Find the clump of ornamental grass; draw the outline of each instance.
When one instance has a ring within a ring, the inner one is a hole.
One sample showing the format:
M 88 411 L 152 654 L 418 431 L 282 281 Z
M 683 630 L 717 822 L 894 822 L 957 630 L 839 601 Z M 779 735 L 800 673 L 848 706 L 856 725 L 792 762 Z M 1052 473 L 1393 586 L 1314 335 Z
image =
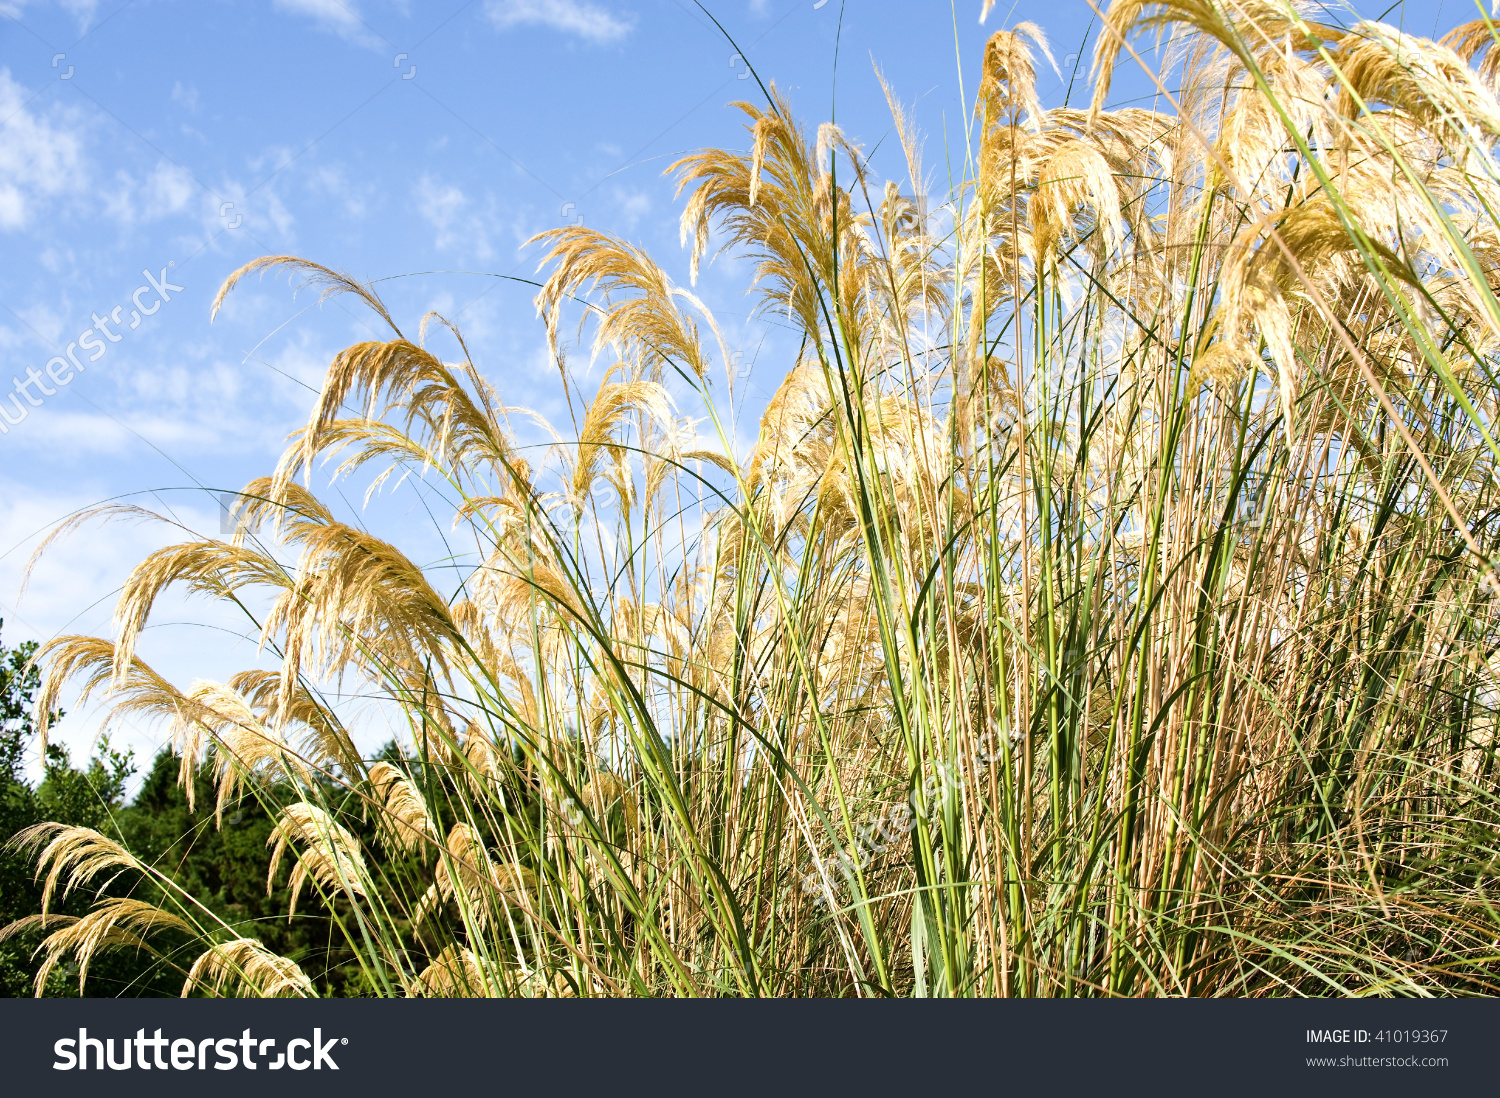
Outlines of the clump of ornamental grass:
M 732 356 L 707 308 L 635 245 L 582 225 L 544 232 L 539 311 L 576 415 L 540 448 L 519 441 L 509 408 L 444 317 L 425 316 L 411 339 L 370 286 L 292 256 L 257 259 L 227 280 L 279 266 L 370 308 L 390 337 L 352 345 L 332 361 L 311 415 L 273 472 L 242 490 L 233 535 L 154 552 L 123 587 L 113 640 L 63 636 L 46 645 L 42 715 L 76 677 L 122 710 L 168 722 L 186 781 L 207 761 L 220 782 L 215 811 L 284 789 L 267 866 L 332 915 L 371 988 L 388 995 L 1431 995 L 1498 991 L 1496 706 L 1500 252 L 1496 27 L 1483 18 L 1434 43 L 1376 22 L 1318 23 L 1284 0 L 1115 0 L 1101 23 L 1091 107 L 1043 109 L 1034 86 L 1043 32 L 1025 23 L 987 42 L 967 154 L 944 201 L 931 196 L 910 117 L 888 92 L 905 165 L 888 180 L 836 126 L 805 130 L 774 86 L 746 114 L 746 148 L 697 152 L 674 165 L 693 272 L 714 247 L 750 257 L 767 321 L 792 326 L 799 344 L 745 454 L 735 451 L 720 378 Z M 313 994 L 313 979 L 229 928 L 103 835 L 58 828 L 28 834 L 54 887 L 115 889 L 43 941 L 46 962 L 188 932 L 184 994 Z M 159 594 L 173 584 L 244 608 L 279 668 L 180 689 L 142 663 L 135 645 Z M 333 513 L 307 485 L 328 458 L 340 474 L 417 475 L 450 507 L 459 581 Z M 347 680 L 379 695 L 404 726 L 398 757 L 367 761 L 330 694 Z M 1157 109 L 1104 109 L 1112 72 L 1154 30 L 1168 38 Z M 590 397 L 564 357 L 574 322 L 607 368 Z M 159 915 L 118 893 L 145 878 L 166 898 Z M 427 347 L 435 327 L 460 351 L 448 362 Z M 677 416 L 700 410 L 711 442 Z

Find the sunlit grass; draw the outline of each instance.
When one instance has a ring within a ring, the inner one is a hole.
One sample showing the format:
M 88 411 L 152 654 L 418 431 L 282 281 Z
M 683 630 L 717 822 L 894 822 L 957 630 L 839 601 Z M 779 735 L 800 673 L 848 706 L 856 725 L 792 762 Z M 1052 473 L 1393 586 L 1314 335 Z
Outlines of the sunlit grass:
M 1093 109 L 1042 109 L 1033 88 L 1039 29 L 997 33 L 986 46 L 970 142 L 945 201 L 932 201 L 912 122 L 891 97 L 907 180 L 886 182 L 834 125 L 804 133 L 779 92 L 746 112 L 746 151 L 705 150 L 674 165 L 694 267 L 717 244 L 754 258 L 765 311 L 801 340 L 748 453 L 736 453 L 724 372 L 733 355 L 701 302 L 633 245 L 581 225 L 542 234 L 546 280 L 537 299 L 575 416 L 539 450 L 441 316 L 404 331 L 369 287 L 289 256 L 264 259 L 230 277 L 279 266 L 371 307 L 392 338 L 353 345 L 332 363 L 309 421 L 272 474 L 244 488 L 234 536 L 155 552 L 124 586 L 114 641 L 66 636 L 48 644 L 42 713 L 79 677 L 124 710 L 170 721 L 187 780 L 205 759 L 218 770 L 218 813 L 242 796 L 276 799 L 271 875 L 333 915 L 372 993 L 394 995 L 1427 995 L 1496 991 L 1495 571 L 1500 239 L 1493 28 L 1481 18 L 1439 45 L 1375 24 L 1315 25 L 1276 0 L 1118 0 L 1103 23 Z M 243 938 L 102 835 L 53 826 L 27 835 L 52 886 L 150 878 L 169 912 L 114 898 L 46 940 L 47 965 L 186 925 L 194 952 L 164 951 L 191 993 L 314 994 L 323 979 Z M 134 646 L 158 594 L 173 583 L 248 608 L 268 590 L 270 612 L 251 621 L 281 668 L 179 689 L 141 663 Z M 327 458 L 425 479 L 449 505 L 461 583 L 332 513 L 305 484 Z M 1170 34 L 1159 110 L 1102 110 L 1111 70 L 1135 31 L 1155 24 Z M 375 690 L 405 723 L 398 763 L 364 760 L 326 692 L 347 679 Z M 566 335 L 581 320 L 605 369 L 596 389 L 564 361 Z

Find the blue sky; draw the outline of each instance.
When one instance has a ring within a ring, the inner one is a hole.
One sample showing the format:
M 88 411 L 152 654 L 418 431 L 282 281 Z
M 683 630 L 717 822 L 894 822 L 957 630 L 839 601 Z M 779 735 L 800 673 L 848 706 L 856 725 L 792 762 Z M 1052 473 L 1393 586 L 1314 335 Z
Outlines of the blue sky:
M 274 276 L 242 285 L 212 325 L 208 306 L 225 276 L 256 255 L 290 253 L 376 280 L 397 318 L 411 324 L 431 308 L 453 319 L 504 400 L 561 418 L 563 403 L 528 286 L 484 275 L 532 275 L 539 256 L 522 243 L 536 232 L 578 219 L 643 244 L 677 279 L 688 282 L 668 164 L 697 147 L 746 144 L 734 100 L 759 98 L 740 51 L 766 80 L 776 79 L 810 128 L 831 116 L 894 177 L 901 169 L 873 64 L 917 113 L 932 171 L 962 160 L 965 87 L 971 96 L 986 33 L 1025 18 L 1041 24 L 1064 71 L 1085 40 L 1092 14 L 1085 0 L 999 2 L 985 27 L 977 22 L 981 1 L 714 0 L 706 5 L 740 45 L 738 51 L 691 0 L 265 0 L 234 4 L 209 0 L 0 0 L 0 401 L 14 419 L 10 379 L 32 376 L 23 420 L 0 433 L 0 610 L 7 644 L 69 632 L 108 633 L 115 592 L 132 565 L 157 545 L 220 531 L 218 495 L 272 469 L 287 433 L 303 423 L 324 367 L 337 350 L 378 330 L 350 305 L 322 304 Z M 165 600 L 140 653 L 180 685 L 254 665 L 256 647 L 215 610 Z M 746 384 L 746 423 L 790 365 L 773 329 L 751 317 L 744 268 L 724 261 L 705 270 L 698 289 L 738 348 L 757 364 Z M 76 509 L 122 497 L 166 513 L 182 526 L 88 526 L 48 551 L 19 600 L 21 573 L 43 530 Z M 1472 15 L 1467 1 L 1405 4 L 1407 29 L 1426 35 Z M 380 502 L 389 529 L 420 509 L 420 488 L 407 486 Z M 95 710 L 65 720 L 59 738 L 86 749 L 99 725 Z M 73 348 L 86 370 L 68 371 L 67 346 L 97 322 L 119 339 Z M 160 729 L 122 728 L 116 738 L 146 756 L 160 741 Z M 1039 86 L 1048 105 L 1061 102 L 1068 84 L 1044 67 Z M 1143 81 L 1117 79 L 1114 99 L 1145 95 Z

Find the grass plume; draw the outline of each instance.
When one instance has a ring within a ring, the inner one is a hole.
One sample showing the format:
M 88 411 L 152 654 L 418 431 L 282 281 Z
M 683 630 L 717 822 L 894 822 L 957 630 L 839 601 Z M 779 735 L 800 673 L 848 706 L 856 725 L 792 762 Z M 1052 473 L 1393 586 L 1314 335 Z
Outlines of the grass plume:
M 713 247 L 749 257 L 766 319 L 793 325 L 798 346 L 742 460 L 718 378 L 732 357 L 705 305 L 634 244 L 581 225 L 544 233 L 538 310 L 571 400 L 562 334 L 574 314 L 610 367 L 569 430 L 545 424 L 545 454 L 521 444 L 512 424 L 535 414 L 503 404 L 461 342 L 452 363 L 424 345 L 431 317 L 411 343 L 371 287 L 290 256 L 256 260 L 228 279 L 279 266 L 368 305 L 392 334 L 342 351 L 278 468 L 243 491 L 233 538 L 155 552 L 124 586 L 115 641 L 69 637 L 48 646 L 47 706 L 77 677 L 125 710 L 173 721 L 186 781 L 207 752 L 221 760 L 219 813 L 236 798 L 287 787 L 268 867 L 292 859 L 292 909 L 305 889 L 330 909 L 373 988 L 390 995 L 1418 995 L 1495 993 L 1497 840 L 1497 493 L 1500 66 L 1488 19 L 1431 42 L 1376 22 L 1316 23 L 1286 0 L 1116 0 L 1103 17 L 1090 108 L 1042 107 L 1034 79 L 1045 36 L 1029 23 L 994 33 L 983 54 L 969 156 L 940 202 L 925 196 L 918 135 L 888 89 L 905 164 L 888 180 L 837 127 L 804 128 L 781 91 L 744 112 L 746 149 L 699 151 L 674 164 L 692 278 Z M 177 691 L 133 655 L 155 598 L 174 583 L 221 600 L 259 588 L 273 609 L 252 625 L 281 667 Z M 307 486 L 316 463 L 337 457 L 344 476 L 371 462 L 433 483 L 470 555 L 455 585 L 390 543 L 336 519 Z M 173 926 L 203 940 L 184 993 L 311 994 L 315 984 L 291 961 L 196 917 Z M 53 830 L 26 834 L 53 888 L 94 885 L 103 873 L 154 873 L 103 836 Z M 1148 30 L 1170 33 L 1171 111 L 1105 108 L 1113 70 Z M 398 757 L 367 761 L 323 692 L 348 677 L 372 684 L 404 728 Z M 47 938 L 47 963 L 154 929 L 156 917 L 106 897 L 99 912 Z M 717 436 L 705 443 L 677 417 L 689 405 Z M 356 822 L 370 817 L 384 854 L 363 849 Z

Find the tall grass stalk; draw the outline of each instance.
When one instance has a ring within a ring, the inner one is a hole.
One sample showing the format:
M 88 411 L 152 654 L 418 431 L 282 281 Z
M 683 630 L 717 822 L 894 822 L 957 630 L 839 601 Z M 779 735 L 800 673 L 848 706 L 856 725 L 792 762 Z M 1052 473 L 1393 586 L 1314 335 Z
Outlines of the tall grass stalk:
M 545 232 L 540 309 L 575 419 L 532 447 L 445 318 L 429 314 L 411 341 L 371 287 L 299 258 L 266 257 L 228 279 L 279 266 L 367 305 L 391 331 L 334 359 L 311 417 L 274 472 L 243 489 L 232 539 L 194 540 L 147 557 L 121 592 L 115 640 L 62 636 L 45 647 L 44 715 L 75 677 L 124 712 L 170 721 L 188 789 L 200 764 L 217 769 L 219 815 L 239 797 L 260 797 L 279 817 L 269 868 L 335 920 L 374 995 L 1430 995 L 1497 991 L 1496 592 L 1500 226 L 1496 28 L 1483 15 L 1437 44 L 1374 22 L 1316 24 L 1283 0 L 1117 0 L 1102 17 L 1091 109 L 1040 106 L 1033 72 L 1043 33 L 1027 23 L 988 40 L 966 157 L 944 202 L 929 200 L 918 134 L 889 92 L 906 182 L 886 181 L 835 125 L 805 133 L 780 92 L 745 111 L 748 149 L 697 153 L 675 164 L 693 270 L 714 243 L 752 258 L 768 321 L 792 325 L 801 350 L 764 412 L 752 450 L 736 452 L 725 343 L 706 307 L 634 245 L 581 225 Z M 52 890 L 138 874 L 162 908 L 113 896 L 44 942 L 48 964 L 172 932 L 193 943 L 159 947 L 193 994 L 317 994 L 324 976 L 267 953 L 101 834 L 51 826 L 26 834 Z M 179 689 L 135 655 L 154 600 L 172 584 L 240 606 L 280 668 Z M 418 475 L 452 510 L 456 585 L 360 526 L 339 521 L 305 484 L 330 456 L 341 474 Z M 1153 27 L 1169 38 L 1160 73 L 1163 110 L 1103 109 L 1114 67 Z M 372 763 L 330 699 L 344 681 L 364 683 L 405 726 L 396 757 Z M 577 320 L 609 368 L 592 396 L 566 362 L 564 332 Z M 425 347 L 434 328 L 459 354 L 447 363 Z M 677 415 L 701 412 L 710 442 Z

